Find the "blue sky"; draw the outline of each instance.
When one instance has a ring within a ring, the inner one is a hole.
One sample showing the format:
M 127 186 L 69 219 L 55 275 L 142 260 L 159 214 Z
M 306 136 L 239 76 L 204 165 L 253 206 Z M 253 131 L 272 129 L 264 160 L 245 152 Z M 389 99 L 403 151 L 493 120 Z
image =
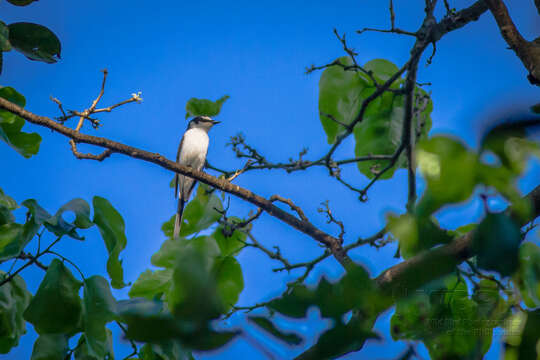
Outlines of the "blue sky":
M 285 161 L 307 146 L 309 159 L 317 158 L 327 151 L 326 137 L 318 119 L 318 73 L 305 75 L 306 66 L 325 64 L 345 54 L 332 32 L 334 27 L 346 34 L 361 63 L 383 57 L 400 65 L 408 59 L 411 38 L 376 33 L 354 34 L 361 27 L 389 27 L 386 1 L 292 1 L 286 2 L 254 1 L 219 2 L 77 1 L 43 0 L 23 8 L 0 2 L 0 18 L 7 23 L 26 21 L 47 25 L 62 41 L 62 61 L 53 65 L 29 61 L 17 52 L 5 53 L 0 85 L 12 86 L 27 97 L 27 109 L 40 115 L 57 116 L 57 107 L 49 99 L 50 94 L 60 99 L 68 109 L 85 109 L 98 93 L 103 67 L 109 70 L 108 84 L 101 105 L 108 105 L 130 97 L 131 93 L 142 91 L 143 104 L 132 104 L 100 117 L 103 127 L 96 131 L 85 127 L 87 133 L 107 137 L 173 158 L 186 125 L 184 107 L 190 97 L 217 99 L 226 94 L 231 95 L 218 119 L 223 123 L 212 130 L 208 161 L 225 168 L 238 168 L 243 166 L 225 146 L 231 136 L 243 131 L 248 142 L 273 161 Z M 43 138 L 40 153 L 28 161 L 1 143 L 3 169 L 8 169 L 0 186 L 18 201 L 34 197 L 51 212 L 72 198 L 81 197 L 89 201 L 95 194 L 108 198 L 126 219 L 128 245 L 123 255 L 126 280 L 132 281 L 149 266 L 150 255 L 158 250 L 164 239 L 159 227 L 174 213 L 175 202 L 168 184 L 173 175 L 160 168 L 116 154 L 102 163 L 74 159 L 65 137 L 27 124 L 28 131 L 37 131 Z M 538 101 L 540 92 L 526 81 L 526 70 L 502 39 L 489 12 L 480 20 L 452 33 L 439 42 L 433 64 L 426 68 L 424 58 L 419 69 L 419 82 L 430 82 L 434 104 L 432 133 L 451 133 L 476 146 L 480 127 L 503 110 L 522 109 Z M 382 226 L 386 211 L 403 211 L 406 198 L 405 171 L 398 171 L 393 180 L 378 182 L 371 191 L 369 203 L 360 203 L 353 194 L 328 176 L 325 169 L 316 168 L 288 175 L 278 171 L 242 174 L 235 182 L 265 197 L 276 193 L 293 199 L 316 225 L 331 233 L 339 232 L 316 211 L 321 202 L 329 199 L 334 215 L 345 222 L 347 242 L 374 233 Z M 292 275 L 271 272 L 278 265 L 256 251 L 246 250 L 239 256 L 246 281 L 239 304 L 249 305 L 279 294 Z M 254 235 L 267 246 L 277 245 L 292 262 L 307 260 L 323 252 L 314 241 L 266 214 L 254 225 Z M 58 248 L 79 264 L 86 274 L 105 274 L 105 249 L 96 229 L 91 229 L 84 243 L 66 240 Z M 524 37 L 531 38 L 540 30 L 538 17 L 531 0 L 506 1 Z M 367 267 L 373 276 L 394 263 L 394 244 L 379 251 L 361 247 L 350 255 Z M 414 32 L 422 21 L 423 1 L 395 0 L 396 25 Z M 454 208 L 441 214 L 441 224 L 453 228 L 480 218 L 481 204 L 474 200 L 456 212 Z M 227 358 L 241 354 L 246 358 L 262 358 L 261 352 L 241 338 L 213 358 Z M 361 356 L 392 357 L 407 345 L 390 341 L 367 345 Z M 8 359 L 28 359 L 36 333 L 30 331 Z M 312 282 L 323 272 L 336 279 L 342 271 L 332 258 L 307 279 Z M 367 183 L 352 164 L 343 171 L 344 178 L 359 186 Z M 35 292 L 43 273 L 32 268 L 24 273 L 30 289 Z M 231 198 L 231 213 L 245 217 L 253 206 Z M 531 165 L 531 173 L 520 183 L 523 191 L 531 189 L 539 173 L 538 164 Z M 337 153 L 337 158 L 353 157 L 353 142 L 346 140 Z M 376 329 L 388 340 L 389 311 L 378 321 Z M 311 334 L 323 328 L 313 311 L 307 331 Z M 280 357 L 290 357 L 296 350 L 284 351 L 270 343 L 266 345 Z M 131 351 L 125 343 L 116 348 L 118 359 Z M 473 1 L 449 1 L 459 10 Z M 242 318 L 231 318 L 231 324 L 243 324 Z M 118 298 L 128 296 L 120 290 Z M 489 355 L 496 356 L 496 348 Z

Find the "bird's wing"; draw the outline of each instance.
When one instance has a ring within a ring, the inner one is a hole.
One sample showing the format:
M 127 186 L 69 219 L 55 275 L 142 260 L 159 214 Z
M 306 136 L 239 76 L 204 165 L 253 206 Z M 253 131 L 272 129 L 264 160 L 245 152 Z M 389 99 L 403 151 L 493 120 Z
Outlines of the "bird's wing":
M 181 151 L 184 139 L 184 137 L 183 135 L 177 151 L 176 160 L 177 164 L 179 162 L 180 158 Z M 175 199 L 178 195 L 179 179 L 179 176 L 177 172 L 175 175 Z

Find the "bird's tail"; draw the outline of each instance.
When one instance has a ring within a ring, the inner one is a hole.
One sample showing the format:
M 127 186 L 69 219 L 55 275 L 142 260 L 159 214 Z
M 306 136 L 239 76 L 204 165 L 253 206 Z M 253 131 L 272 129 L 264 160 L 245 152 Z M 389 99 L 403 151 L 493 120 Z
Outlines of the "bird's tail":
M 179 199 L 178 202 L 178 206 L 176 215 L 174 228 L 173 237 L 175 239 L 179 236 L 180 232 L 181 222 L 182 224 L 182 218 L 185 202 L 182 195 Z

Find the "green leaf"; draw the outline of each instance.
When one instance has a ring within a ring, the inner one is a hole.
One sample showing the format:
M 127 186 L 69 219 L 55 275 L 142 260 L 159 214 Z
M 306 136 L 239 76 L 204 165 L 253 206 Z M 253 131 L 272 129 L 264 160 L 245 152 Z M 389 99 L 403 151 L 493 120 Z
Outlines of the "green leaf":
M 477 254 L 477 264 L 481 269 L 496 271 L 503 277 L 510 275 L 517 269 L 519 260 L 518 261 L 519 247 L 521 239 L 520 227 L 507 215 L 503 213 L 489 213 L 479 225 L 473 239 L 473 246 Z
M 32 2 L 39 1 L 37 0 L 6 0 L 10 3 L 17 6 L 25 6 L 31 4 Z
M 537 310 L 529 312 L 519 312 L 515 314 L 511 321 L 512 326 L 506 331 L 507 335 L 505 339 L 504 350 L 505 348 L 504 359 L 507 360 L 519 360 L 538 359 L 540 352 L 537 345 L 540 338 L 540 310 Z
M 171 340 L 153 344 L 146 343 L 140 350 L 139 353 L 142 360 L 194 360 L 192 354 L 183 347 L 180 342 Z
M 56 63 L 60 57 L 61 49 L 61 45 L 59 40 L 53 32 L 44 26 L 36 24 L 23 22 L 9 24 L 9 41 L 14 49 L 22 53 L 29 59 L 49 63 Z
M 267 318 L 262 316 L 248 316 L 248 320 L 252 322 L 262 329 L 266 331 L 266 332 L 290 345 L 300 345 L 303 341 L 302 337 L 293 332 L 285 332 L 277 328 L 275 324 Z
M 20 337 L 26 333 L 26 329 L 25 322 L 23 318 L 23 313 L 30 302 L 31 294 L 27 291 L 25 282 L 19 275 L 15 275 L 11 280 L 0 287 L 0 353 L 5 354 L 18 345 Z M 0 271 L 0 279 L 7 275 L 4 271 Z
M 388 229 L 399 241 L 400 249 L 400 253 L 405 260 L 423 251 L 431 248 L 435 245 L 449 243 L 453 238 L 447 232 L 436 225 L 433 219 L 427 218 L 417 217 L 411 214 L 404 214 L 400 216 L 396 216 L 388 213 L 387 218 Z
M 208 264 L 211 264 L 214 258 L 220 255 L 220 250 L 214 238 L 207 236 L 200 236 L 188 240 L 184 239 L 169 239 L 165 241 L 159 251 L 151 256 L 151 263 L 155 266 L 174 269 L 178 261 L 186 251 L 191 251 L 194 249 L 205 255 Z
M 101 276 L 95 275 L 85 280 L 84 285 L 83 313 L 84 335 L 87 354 L 101 360 L 108 355 L 113 356 L 110 336 L 105 326 L 106 324 L 114 319 L 116 312 L 116 301 L 112 294 L 107 280 Z
M 0 87 L 0 97 L 1 97 L 19 106 L 19 107 L 23 107 L 26 105 L 26 101 L 23 95 L 17 92 L 14 88 L 10 87 Z M 2 109 L 0 111 L 0 123 L 13 123 L 18 116 L 6 110 Z
M 236 336 L 239 332 L 217 332 L 210 329 L 207 322 L 199 323 L 190 321 L 186 322 L 172 316 L 161 302 L 138 298 L 136 299 L 118 302 L 118 312 L 120 320 L 128 325 L 127 337 L 136 340 L 161 344 L 165 341 L 171 339 L 177 339 L 189 349 L 202 350 L 210 350 L 218 348 L 224 345 Z M 200 305 L 203 307 L 207 306 L 203 300 Z
M 26 122 L 21 118 L 5 110 L 0 110 L 0 139 L 14 149 L 24 157 L 28 158 L 38 153 L 41 140 L 41 136 L 36 133 L 27 133 L 20 131 Z M 25 100 L 23 96 L 10 87 L 2 87 L 0 90 L 0 97 L 12 102 L 23 108 L 25 104 Z
M 225 229 L 222 227 L 218 227 L 212 235 L 212 236 L 216 241 L 220 249 L 222 256 L 235 256 L 245 245 L 245 240 L 247 236 L 243 231 L 236 230 L 228 236 L 225 235 Z
M 107 265 L 107 270 L 111 280 L 111 284 L 113 288 L 119 289 L 126 286 L 123 279 L 123 273 L 122 262 L 119 258 L 120 252 L 127 246 L 127 239 L 125 233 L 125 224 L 123 219 L 119 212 L 113 207 L 107 199 L 97 196 L 93 197 L 94 217 L 93 221 L 98 227 L 101 235 L 104 241 L 109 254 Z
M 3 224 L 14 222 L 15 218 L 11 212 L 19 207 L 15 200 L 9 196 L 5 194 L 0 187 L 0 225 L 5 225 Z
M 178 318 L 192 322 L 199 323 L 205 323 L 212 319 L 216 318 L 226 310 L 223 300 L 219 296 L 215 275 L 211 272 L 213 261 L 204 250 L 196 248 L 186 248 L 178 258 L 174 269 L 172 286 L 169 294 L 168 303 L 169 307 Z
M 49 334 L 58 333 L 71 334 L 80 328 L 82 305 L 78 293 L 82 283 L 76 279 L 60 260 L 54 258 L 49 266 L 45 276 L 40 285 L 37 292 L 24 313 L 24 318 L 29 322 L 33 324 L 36 331 L 40 334 Z
M 11 49 L 11 45 L 9 42 L 9 29 L 4 22 L 0 21 L 0 52 L 10 51 Z
M 98 357 L 92 349 L 88 345 L 87 339 L 84 335 L 80 336 L 76 347 L 74 352 L 74 356 L 75 360 L 98 360 L 107 359 L 114 360 L 113 341 L 112 337 L 112 333 L 109 329 L 105 329 L 106 335 L 105 342 L 101 346 L 107 350 L 103 351 L 107 354 L 110 354 L 110 357 Z
M 183 223 L 181 227 L 180 236 L 184 237 L 198 232 L 207 228 L 220 219 L 222 215 L 219 211 L 223 211 L 223 206 L 220 199 L 216 195 L 207 193 L 208 187 L 199 185 L 197 191 L 196 196 L 187 205 L 184 211 L 183 218 Z
M 70 201 L 64 205 L 57 211 L 55 215 L 44 221 L 45 227 L 51 232 L 58 236 L 67 235 L 75 239 L 84 240 L 84 237 L 80 236 L 76 231 L 77 228 L 86 229 L 94 225 L 90 218 L 90 208 L 87 202 L 82 199 L 78 198 Z M 74 213 L 76 217 L 72 224 L 64 220 L 63 214 L 68 211 L 70 211 Z M 22 203 L 26 206 L 24 202 Z
M 385 299 L 376 291 L 375 287 L 366 270 L 359 266 L 350 269 L 337 283 L 333 284 L 328 281 L 325 277 L 322 277 L 316 287 L 311 289 L 303 285 L 298 285 L 294 287 L 279 298 L 270 302 L 268 306 L 271 309 L 289 317 L 296 318 L 305 318 L 308 310 L 311 306 L 317 306 L 320 310 L 322 316 L 336 319 L 340 319 L 342 315 L 353 309 L 360 309 L 366 314 L 375 314 L 384 307 Z
M 142 273 L 130 288 L 129 293 L 130 298 L 141 297 L 152 299 L 156 297 L 157 295 L 166 293 L 170 287 L 172 279 L 173 271 L 172 269 L 166 269 L 164 270 L 159 270 L 155 271 L 147 270 Z
M 524 242 L 519 249 L 519 268 L 514 277 L 514 281 L 518 286 L 522 299 L 526 306 L 533 308 L 540 306 L 540 247 L 533 243 L 529 242 Z
M 486 353 L 490 346 L 493 329 L 499 321 L 492 321 L 490 316 L 485 316 L 485 307 L 481 307 L 469 297 L 466 283 L 455 276 L 449 276 L 432 282 L 415 292 L 410 297 L 402 299 L 397 302 L 395 312 L 391 319 L 391 333 L 393 339 L 420 340 L 424 342 L 432 359 L 474 359 L 481 358 Z
M 346 324 L 339 322 L 328 330 L 322 333 L 313 347 L 309 349 L 309 358 L 316 359 L 326 359 L 335 358 L 347 353 L 358 351 L 362 348 L 366 340 L 373 339 L 380 339 L 380 336 L 372 331 L 370 327 L 366 327 L 364 322 L 352 320 Z
M 364 69 L 368 71 L 372 71 L 372 75 L 380 82 L 385 82 L 389 79 L 396 73 L 400 70 L 396 65 L 389 61 L 385 59 L 375 59 L 368 62 L 364 65 Z
M 401 142 L 402 138 L 403 120 L 405 111 L 404 104 L 404 97 L 401 95 L 397 95 L 387 92 L 382 95 L 377 111 L 370 116 L 364 116 L 362 123 L 355 127 L 354 132 L 355 140 L 356 144 L 355 149 L 355 155 L 359 157 L 375 154 L 384 155 L 390 155 L 394 154 Z M 379 172 L 388 165 L 389 160 L 372 160 L 370 161 L 362 161 L 357 163 L 360 172 L 369 178 L 373 178 Z M 405 166 L 404 160 L 400 160 L 394 168 L 389 170 L 379 178 L 384 179 L 392 177 L 395 168 Z
M 532 106 L 531 107 L 531 111 L 536 114 L 540 114 L 540 103 L 538 103 Z
M 219 296 L 227 308 L 228 308 L 237 303 L 240 294 L 244 287 L 244 281 L 241 266 L 235 258 L 231 256 L 226 256 L 224 257 L 219 257 L 213 264 L 212 272 L 215 277 L 217 285 L 217 291 Z
M 186 119 L 190 117 L 199 116 L 208 116 L 212 117 L 218 115 L 224 102 L 230 98 L 227 94 L 214 102 L 210 100 L 204 99 L 191 98 L 186 105 Z
M 31 212 L 31 216 L 24 225 L 16 223 L 7 223 L 0 226 L 0 262 L 14 257 L 20 254 L 25 247 L 31 240 L 37 232 L 41 225 L 39 222 L 39 218 Z
M 41 334 L 35 342 L 32 353 L 31 360 L 58 360 L 65 359 L 68 352 L 68 337 L 63 334 Z
M 358 72 L 350 70 L 344 70 L 340 65 L 334 65 L 325 69 L 321 76 L 319 83 L 319 103 L 320 121 L 327 135 L 328 144 L 331 144 L 335 142 L 338 135 L 346 129 L 337 122 L 349 124 L 355 119 L 359 112 L 364 97 L 362 93 L 365 88 L 368 87 L 368 83 Z M 346 66 L 353 65 L 351 57 L 340 57 L 337 61 Z
M 417 151 L 417 161 L 421 172 L 425 178 L 427 183 L 427 187 L 424 194 L 417 205 L 417 213 L 423 217 L 427 217 L 444 205 L 464 201 L 470 197 L 477 183 L 477 179 L 476 172 L 478 164 L 478 159 L 477 155 L 467 150 L 463 144 L 451 138 L 440 136 L 436 136 L 418 144 Z

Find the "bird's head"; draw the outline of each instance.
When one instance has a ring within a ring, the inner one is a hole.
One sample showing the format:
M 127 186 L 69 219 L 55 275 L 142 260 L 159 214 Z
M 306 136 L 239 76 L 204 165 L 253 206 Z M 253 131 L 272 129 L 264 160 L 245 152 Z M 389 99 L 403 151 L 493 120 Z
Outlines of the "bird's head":
M 218 121 L 216 121 L 211 118 L 207 116 L 197 116 L 190 120 L 189 124 L 188 125 L 188 130 L 190 129 L 199 128 L 205 130 L 207 133 L 213 125 L 221 123 Z

